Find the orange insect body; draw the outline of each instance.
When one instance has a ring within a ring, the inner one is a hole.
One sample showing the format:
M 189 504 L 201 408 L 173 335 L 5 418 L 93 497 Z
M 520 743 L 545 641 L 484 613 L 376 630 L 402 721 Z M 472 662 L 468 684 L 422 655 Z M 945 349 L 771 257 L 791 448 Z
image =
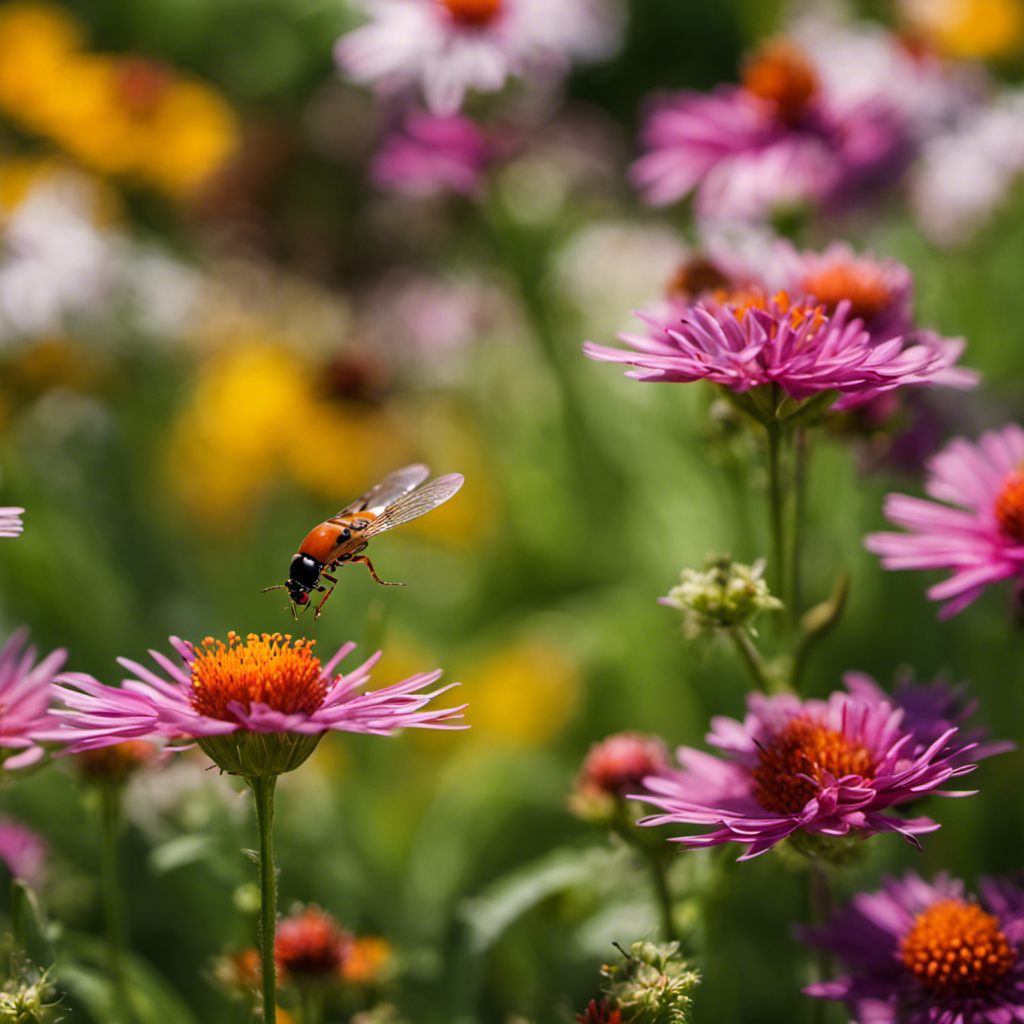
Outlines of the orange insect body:
M 311 590 L 325 593 L 315 612 L 316 618 L 337 582 L 328 572 L 347 562 L 364 562 L 373 579 L 380 584 L 390 585 L 379 579 L 369 558 L 362 554 L 370 538 L 420 516 L 447 500 L 461 487 L 464 478 L 459 474 L 448 474 L 420 487 L 430 470 L 422 464 L 413 464 L 393 473 L 331 518 L 315 527 L 304 539 L 291 563 L 287 583 L 263 590 L 288 589 L 293 609 L 309 605 Z M 321 584 L 321 577 L 331 583 L 330 590 Z

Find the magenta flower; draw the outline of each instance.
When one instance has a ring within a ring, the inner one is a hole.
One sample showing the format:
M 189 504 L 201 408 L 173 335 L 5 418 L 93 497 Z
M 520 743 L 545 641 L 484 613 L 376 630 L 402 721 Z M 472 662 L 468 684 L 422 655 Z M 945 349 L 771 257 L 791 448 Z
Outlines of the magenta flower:
M 640 820 L 642 825 L 687 824 L 704 827 L 700 834 L 673 838 L 685 848 L 700 848 L 735 842 L 748 846 L 740 861 L 758 856 L 790 836 L 863 838 L 881 832 L 897 832 L 916 845 L 914 837 L 940 827 L 929 818 L 903 819 L 885 814 L 891 807 L 916 800 L 927 794 L 962 795 L 937 788 L 976 767 L 946 753 L 957 730 L 952 726 L 926 746 L 904 726 L 904 712 L 889 703 L 869 701 L 836 691 L 827 701 L 802 701 L 792 695 L 749 695 L 747 716 L 743 723 L 724 717 L 713 718 L 708 742 L 725 753 L 724 759 L 685 746 L 677 752 L 683 768 L 645 778 L 646 793 L 636 797 L 661 808 L 663 812 Z
M 29 631 L 20 628 L 0 650 L 0 764 L 6 769 L 17 769 L 36 763 L 43 755 L 43 749 L 39 744 L 52 721 L 50 714 L 51 699 L 54 695 L 53 679 L 66 657 L 66 651 L 59 648 L 34 665 L 36 650 L 34 646 L 24 647 Z
M 21 517 L 24 513 L 26 509 L 19 507 L 0 507 L 0 537 L 14 537 L 20 535 L 23 531 L 24 526 Z
M 7 818 L 0 818 L 0 859 L 13 877 L 37 889 L 45 882 L 48 847 L 42 837 L 17 821 Z
M 860 1024 L 1007 1024 L 1024 1019 L 1024 894 L 1018 886 L 987 879 L 981 883 L 981 900 L 966 897 L 962 883 L 943 874 L 930 883 L 910 871 L 901 880 L 886 878 L 882 890 L 859 894 L 825 926 L 803 929 L 802 938 L 808 944 L 826 949 L 845 962 L 850 974 L 834 981 L 818 982 L 804 991 L 815 997 L 845 1001 Z
M 964 439 L 956 439 L 929 461 L 925 490 L 935 501 L 891 493 L 885 500 L 885 517 L 910 533 L 874 533 L 865 538 L 865 547 L 882 558 L 882 566 L 888 569 L 951 569 L 952 576 L 927 590 L 928 598 L 945 602 L 939 618 L 949 618 L 974 601 L 988 585 L 1006 578 L 1024 578 L 1024 429 L 1011 425 L 983 435 L 977 446 Z
M 420 196 L 431 195 L 448 191 L 468 195 L 476 191 L 494 154 L 494 147 L 480 127 L 471 119 L 460 116 L 439 117 L 422 111 L 413 111 L 407 115 L 402 124 L 386 137 L 371 166 L 371 175 L 376 185 L 382 189 Z
M 597 57 L 609 52 L 617 41 L 619 20 L 610 3 L 599 0 L 561 0 L 553 6 L 544 0 L 363 0 L 371 21 L 340 38 L 334 54 L 343 72 L 358 82 L 374 84 L 386 94 L 418 86 L 430 110 L 441 116 L 458 112 L 468 91 L 494 92 L 503 88 L 508 79 L 526 75 L 546 77 L 563 74 L 572 57 Z
M 133 675 L 119 688 L 108 686 L 83 673 L 64 673 L 59 690 L 66 708 L 54 713 L 60 725 L 47 736 L 75 752 L 140 738 L 195 739 L 223 770 L 248 776 L 279 774 L 299 766 L 329 729 L 386 736 L 404 727 L 451 728 L 465 706 L 426 711 L 423 706 L 451 686 L 428 692 L 421 692 L 440 677 L 440 671 L 420 674 L 378 691 L 360 693 L 380 652 L 347 675 L 334 674 L 335 667 L 356 645 L 348 642 L 324 666 L 312 652 L 313 642 L 272 634 L 250 635 L 245 642 L 232 631 L 227 644 L 208 638 L 197 646 L 171 637 L 179 662 L 155 651 L 149 651 L 162 674 L 123 657 L 118 662 Z
M 1015 744 L 1008 741 L 986 741 L 987 729 L 966 726 L 978 709 L 978 701 L 966 697 L 967 684 L 952 685 L 940 678 L 930 683 L 918 682 L 907 671 L 898 678 L 893 695 L 886 694 L 871 677 L 859 672 L 848 672 L 843 675 L 844 685 L 853 696 L 875 704 L 890 703 L 903 712 L 902 728 L 914 735 L 913 755 L 921 753 L 943 735 L 950 735 L 945 745 L 939 752 L 941 756 L 950 758 L 954 763 L 963 764 L 1014 750 Z
M 626 375 L 644 381 L 685 382 L 707 379 L 735 393 L 753 392 L 749 410 L 763 421 L 783 417 L 793 410 L 780 410 L 780 399 L 788 397 L 797 403 L 827 391 L 844 395 L 877 394 L 904 385 L 930 382 L 949 365 L 944 353 L 924 343 L 906 344 L 899 336 L 876 345 L 859 320 L 849 320 L 849 301 L 842 302 L 832 316 L 809 299 L 793 304 L 784 291 L 769 299 L 756 292 L 722 303 L 711 301 L 695 303 L 676 325 L 649 322 L 651 335 L 622 334 L 618 337 L 637 351 L 629 352 L 585 343 L 584 353 L 595 360 L 625 363 L 640 368 Z
M 650 204 L 670 204 L 696 190 L 696 212 L 703 218 L 725 220 L 757 220 L 785 207 L 844 203 L 886 182 L 905 161 L 908 141 L 900 119 L 889 105 L 877 99 L 853 104 L 835 103 L 823 89 L 816 68 L 802 51 L 785 40 L 771 41 L 747 63 L 741 86 L 720 86 L 708 95 L 683 91 L 654 108 L 641 133 L 647 152 L 634 166 L 632 177 Z

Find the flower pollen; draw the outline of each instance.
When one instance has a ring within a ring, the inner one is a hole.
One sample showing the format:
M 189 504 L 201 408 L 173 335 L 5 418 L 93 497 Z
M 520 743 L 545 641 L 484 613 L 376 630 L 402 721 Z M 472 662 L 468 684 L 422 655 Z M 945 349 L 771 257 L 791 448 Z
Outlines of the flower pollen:
M 999 927 L 999 919 L 976 905 L 953 898 L 935 903 L 918 915 L 913 926 L 903 939 L 900 948 L 901 961 L 922 985 L 944 995 L 977 996 L 986 993 L 1005 975 L 1017 960 L 1017 954 Z
M 505 0 L 439 0 L 448 12 L 453 22 L 463 27 L 480 29 L 490 25 L 495 21 L 501 12 Z
M 838 779 L 849 775 L 870 776 L 873 768 L 869 751 L 863 747 L 852 743 L 842 734 L 803 717 L 793 718 L 783 730 L 760 749 L 759 763 L 751 773 L 756 784 L 755 799 L 767 810 L 782 814 L 796 814 L 819 792 L 827 774 Z
M 996 499 L 993 511 L 1000 530 L 1003 535 L 1019 543 L 1024 544 L 1024 472 L 1019 469 L 1011 472 L 1007 477 Z
M 776 39 L 769 42 L 752 55 L 743 68 L 742 83 L 747 91 L 773 107 L 778 120 L 790 126 L 801 120 L 819 91 L 819 80 L 812 63 L 800 49 L 788 41 Z
M 802 290 L 813 295 L 832 314 L 843 300 L 849 300 L 851 316 L 869 323 L 890 308 L 896 299 L 892 288 L 887 281 L 883 268 L 869 261 L 852 260 L 847 262 L 835 262 L 817 269 L 806 275 L 800 283 Z
M 227 644 L 208 636 L 198 647 L 192 664 L 190 702 L 197 712 L 208 717 L 233 722 L 237 720 L 230 707 L 234 702 L 247 709 L 257 702 L 284 714 L 313 714 L 322 704 L 327 694 L 327 681 L 321 673 L 321 661 L 311 653 L 314 642 L 301 639 L 293 641 L 289 634 L 249 634 L 244 644 L 238 634 L 233 631 L 228 634 Z

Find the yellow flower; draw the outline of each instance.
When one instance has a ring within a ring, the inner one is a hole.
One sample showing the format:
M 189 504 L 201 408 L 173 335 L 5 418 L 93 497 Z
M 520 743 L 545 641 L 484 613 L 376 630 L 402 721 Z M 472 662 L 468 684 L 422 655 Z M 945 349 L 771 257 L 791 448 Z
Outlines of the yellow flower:
M 1004 57 L 1019 51 L 1024 33 L 1024 8 L 1020 0 L 906 0 L 904 13 L 911 26 L 923 35 L 941 52 L 953 57 L 982 60 Z
M 80 45 L 79 30 L 74 20 L 61 8 L 44 3 L 16 2 L 0 7 L 0 108 L 10 116 L 31 123 L 59 79 L 64 64 Z

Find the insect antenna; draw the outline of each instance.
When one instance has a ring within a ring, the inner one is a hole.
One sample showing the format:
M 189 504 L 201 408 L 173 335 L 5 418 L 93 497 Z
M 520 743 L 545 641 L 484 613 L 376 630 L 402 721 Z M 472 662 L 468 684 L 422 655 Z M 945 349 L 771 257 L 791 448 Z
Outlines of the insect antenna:
M 286 589 L 286 585 L 282 584 L 280 585 L 274 585 L 263 589 L 259 592 L 264 593 L 277 589 Z

